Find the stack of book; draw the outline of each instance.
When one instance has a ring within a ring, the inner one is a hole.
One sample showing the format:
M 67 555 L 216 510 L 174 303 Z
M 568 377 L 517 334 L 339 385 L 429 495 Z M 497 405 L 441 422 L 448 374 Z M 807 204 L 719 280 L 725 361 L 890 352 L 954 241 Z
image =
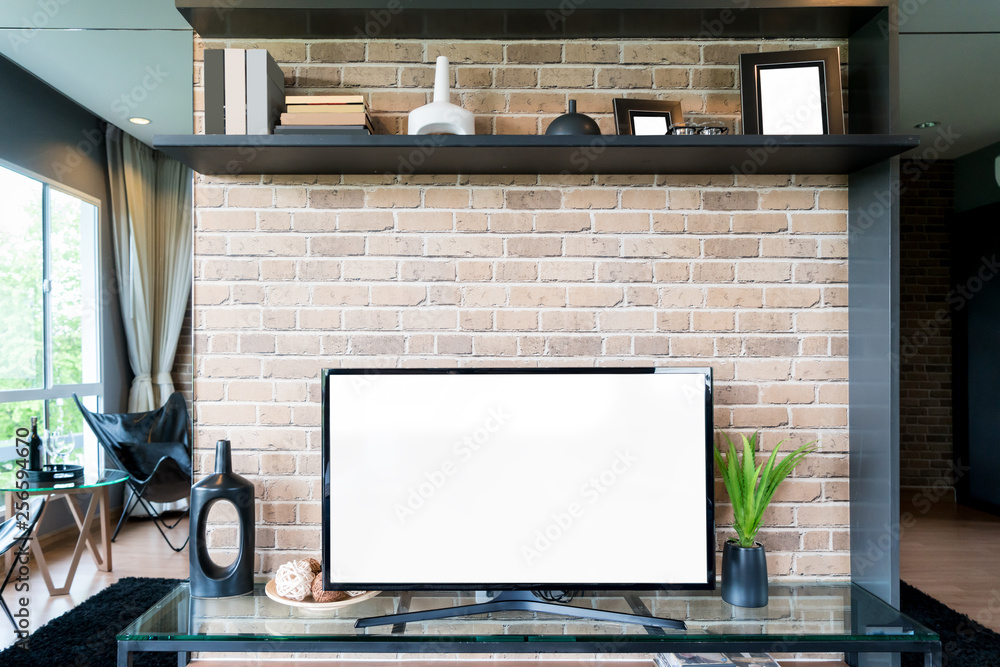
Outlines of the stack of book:
M 683 653 L 671 653 L 655 655 L 655 662 L 658 667 L 693 667 L 697 665 L 701 667 L 778 667 L 778 663 L 773 660 L 767 653 L 705 653 L 701 654 Z
M 285 99 L 287 106 L 286 112 L 281 114 L 281 125 L 275 128 L 275 134 L 356 134 L 367 135 L 372 134 L 372 125 L 363 95 L 316 95 L 314 96 L 287 96 Z
M 779 667 L 778 663 L 772 659 L 769 654 L 757 652 L 758 653 L 729 653 L 725 655 L 732 661 L 734 667 Z
M 666 654 L 659 654 L 655 657 L 655 661 L 658 667 L 686 667 L 698 665 L 702 667 L 731 667 L 733 664 L 726 656 L 720 653 L 705 653 L 701 654 L 685 653 L 668 653 Z
M 284 77 L 281 69 L 265 49 L 219 49 L 205 51 L 204 64 L 205 98 L 205 134 L 271 134 L 279 116 L 285 109 Z

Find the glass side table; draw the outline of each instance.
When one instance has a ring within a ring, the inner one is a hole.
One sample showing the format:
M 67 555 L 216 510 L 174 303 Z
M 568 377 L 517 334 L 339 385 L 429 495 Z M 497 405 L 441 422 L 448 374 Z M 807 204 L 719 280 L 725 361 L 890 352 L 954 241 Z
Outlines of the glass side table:
M 59 498 L 64 499 L 80 532 L 75 547 L 65 583 L 57 587 L 53 582 L 45 556 L 37 540 L 31 539 L 31 553 L 37 563 L 50 595 L 64 595 L 69 593 L 84 547 L 88 549 L 99 570 L 112 571 L 112 562 L 109 490 L 112 486 L 124 483 L 127 479 L 127 474 L 121 470 L 107 469 L 99 471 L 86 471 L 83 481 L 75 483 L 61 483 L 42 486 L 32 486 L 24 489 L 10 488 L 0 488 L 4 492 L 7 517 L 12 516 L 18 493 L 23 492 L 32 495 L 47 495 L 47 501 L 39 519 L 39 525 L 54 501 Z M 92 494 L 82 518 L 73 499 L 77 494 Z M 100 519 L 102 549 L 95 543 L 91 532 L 95 519 Z
M 150 651 L 178 653 L 178 665 L 187 664 L 192 652 L 258 654 L 341 653 L 421 654 L 526 653 L 642 654 L 669 652 L 826 652 L 847 654 L 925 652 L 927 667 L 940 667 L 941 645 L 938 635 L 859 587 L 848 582 L 807 582 L 771 585 L 769 605 L 760 609 L 738 609 L 722 601 L 719 591 L 610 591 L 576 597 L 570 605 L 686 620 L 687 630 L 670 630 L 522 612 L 507 612 L 357 629 L 354 621 L 363 617 L 454 606 L 475 602 L 474 592 L 387 592 L 350 606 L 325 612 L 290 607 L 271 600 L 264 594 L 264 579 L 259 580 L 252 594 L 228 599 L 194 599 L 184 582 L 118 634 L 118 667 L 130 666 L 132 653 Z

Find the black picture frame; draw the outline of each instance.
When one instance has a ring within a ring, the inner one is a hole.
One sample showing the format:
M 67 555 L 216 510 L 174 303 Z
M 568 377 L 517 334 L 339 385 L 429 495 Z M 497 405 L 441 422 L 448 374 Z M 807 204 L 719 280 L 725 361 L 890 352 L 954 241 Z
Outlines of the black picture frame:
M 773 134 L 790 135 L 845 134 L 845 124 L 839 47 L 782 52 L 740 54 L 740 68 L 743 133 L 749 135 Z M 770 90 L 780 83 L 775 76 L 796 77 L 808 86 L 816 85 L 818 95 L 806 105 L 800 104 L 796 97 L 813 95 L 806 86 L 796 92 L 783 88 L 780 93 L 790 92 L 787 98 L 776 98 Z M 762 92 L 762 78 L 765 74 L 776 83 L 767 82 Z M 816 132 L 818 121 L 822 121 L 822 130 Z
M 613 103 L 616 131 L 617 135 L 635 135 L 635 117 L 650 117 L 665 118 L 665 128 L 662 135 L 666 134 L 672 124 L 683 123 L 683 116 L 680 102 L 676 101 L 648 100 L 637 99 L 615 98 Z M 662 136 L 658 133 L 649 136 Z

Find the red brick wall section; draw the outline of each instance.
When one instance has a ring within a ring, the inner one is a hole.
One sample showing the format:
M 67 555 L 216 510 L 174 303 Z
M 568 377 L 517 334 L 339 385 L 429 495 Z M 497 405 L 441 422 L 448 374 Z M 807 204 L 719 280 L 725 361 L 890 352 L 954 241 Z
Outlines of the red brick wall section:
M 942 482 L 952 485 L 951 461 L 953 449 L 952 426 L 951 349 L 952 345 L 950 319 L 940 319 L 948 312 L 947 295 L 952 286 L 949 273 L 950 253 L 948 221 L 954 205 L 953 162 L 941 160 L 931 165 L 918 162 L 904 162 L 900 167 L 905 188 L 901 194 L 900 398 L 901 402 L 900 429 L 901 487 L 926 487 Z
M 173 379 L 175 390 L 182 393 L 188 403 L 189 410 L 192 406 L 193 396 L 193 354 L 192 299 L 189 298 L 180 333 L 173 367 L 171 372 Z

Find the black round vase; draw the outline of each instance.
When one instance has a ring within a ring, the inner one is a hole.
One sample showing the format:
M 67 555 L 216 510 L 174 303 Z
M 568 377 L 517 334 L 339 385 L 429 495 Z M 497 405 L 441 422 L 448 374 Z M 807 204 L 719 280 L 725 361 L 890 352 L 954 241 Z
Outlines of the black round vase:
M 545 135 L 601 135 L 600 129 L 596 121 L 590 117 L 576 112 L 576 100 L 569 100 L 567 113 L 558 117 L 552 121 L 546 130 Z
M 216 598 L 242 595 L 253 592 L 255 540 L 255 497 L 253 484 L 241 476 L 232 472 L 230 440 L 219 440 L 217 444 L 215 472 L 192 486 L 191 499 L 189 560 L 190 566 L 190 595 L 197 598 Z M 211 507 L 219 501 L 227 501 L 233 504 L 237 512 L 240 530 L 240 543 L 237 557 L 228 566 L 220 566 L 211 559 L 207 547 L 207 521 Z
M 762 545 L 758 544 L 750 548 L 741 547 L 732 542 L 727 542 L 724 547 L 722 566 L 722 600 L 735 606 L 753 608 L 766 606 L 768 602 L 768 578 L 765 551 Z

